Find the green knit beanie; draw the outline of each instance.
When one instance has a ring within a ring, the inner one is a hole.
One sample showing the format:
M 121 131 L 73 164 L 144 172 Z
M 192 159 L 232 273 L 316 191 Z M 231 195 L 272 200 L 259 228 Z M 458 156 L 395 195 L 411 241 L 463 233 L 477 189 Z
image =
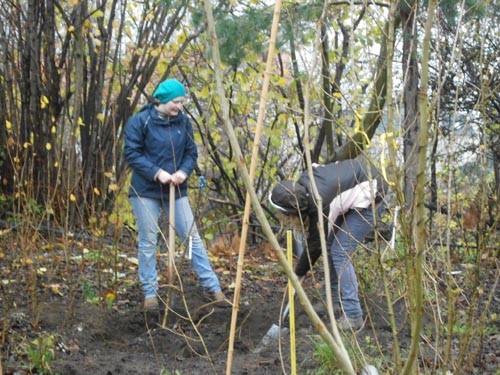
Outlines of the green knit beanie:
M 186 95 L 186 91 L 182 83 L 175 79 L 167 79 L 161 83 L 154 92 L 153 95 L 154 98 L 158 99 L 159 103 L 162 104 L 166 103 L 179 97 L 183 97 Z

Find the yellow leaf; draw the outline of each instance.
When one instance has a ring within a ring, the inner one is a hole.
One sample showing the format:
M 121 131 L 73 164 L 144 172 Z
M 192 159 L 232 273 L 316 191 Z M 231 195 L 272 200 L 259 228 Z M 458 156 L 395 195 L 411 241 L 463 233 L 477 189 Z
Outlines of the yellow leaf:
M 127 260 L 131 263 L 137 266 L 139 263 L 138 264 L 138 259 L 134 257 L 129 257 Z
M 179 44 L 180 45 L 184 43 L 186 39 L 186 34 L 184 33 L 179 33 L 178 38 L 177 36 L 177 41 Z
M 68 26 L 68 31 L 69 33 L 73 33 L 75 30 L 75 28 L 72 24 L 69 28 Z
M 42 109 L 46 108 L 47 106 L 50 102 L 48 98 L 44 95 L 42 95 L 40 99 L 40 104 Z
M 49 152 L 51 149 L 52 148 L 50 143 L 46 143 L 46 148 Z
M 105 298 L 108 303 L 110 303 L 116 300 L 116 295 L 115 293 L 111 291 L 107 291 L 105 295 Z
M 118 189 L 118 185 L 116 184 L 110 184 L 108 187 L 109 190 L 112 191 L 117 191 Z
M 56 128 L 57 127 L 53 126 L 51 128 L 51 134 L 56 134 Z
M 362 118 L 360 114 L 355 110 L 354 112 L 355 118 L 355 133 L 359 133 L 363 136 L 365 137 L 367 145 L 368 147 L 370 144 L 370 140 L 366 132 L 362 128 L 362 124 L 361 122 Z
M 277 83 L 277 85 L 281 87 L 285 87 L 286 86 L 288 82 L 285 77 L 279 77 L 276 83 Z
M 100 192 L 98 188 L 96 187 L 95 186 L 93 190 L 96 195 L 100 196 Z
M 70 194 L 70 201 L 75 202 L 76 201 L 76 197 L 72 194 Z
M 335 92 L 333 95 L 334 98 L 340 99 L 342 96 L 340 92 Z
M 95 18 L 100 18 L 104 17 L 104 12 L 101 11 L 103 10 L 98 10 L 93 14 Z
M 6 126 L 7 130 L 10 130 L 12 127 L 12 123 L 8 120 L 6 120 Z
M 30 147 L 32 145 L 28 142 L 25 142 L 23 145 L 24 148 L 26 149 Z
M 96 115 L 96 117 L 99 121 L 103 122 L 105 118 L 104 114 L 102 113 L 100 113 Z
M 209 89 L 207 85 L 205 85 L 199 93 L 198 96 L 201 98 L 206 98 L 208 97 L 210 93 Z

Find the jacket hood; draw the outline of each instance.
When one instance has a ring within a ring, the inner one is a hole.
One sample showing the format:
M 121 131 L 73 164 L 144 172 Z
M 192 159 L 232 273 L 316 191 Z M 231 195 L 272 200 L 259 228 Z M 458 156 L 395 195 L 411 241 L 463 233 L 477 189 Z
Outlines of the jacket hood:
M 304 211 L 308 209 L 309 199 L 309 194 L 304 186 L 297 182 L 285 180 L 277 184 L 272 190 L 269 197 L 270 204 L 282 212 L 289 214 L 298 215 L 300 211 Z
M 139 111 L 139 113 L 142 112 L 146 112 L 150 115 L 152 120 L 156 123 L 155 124 L 163 126 L 176 124 L 177 123 L 183 121 L 183 113 L 181 112 L 180 111 L 178 115 L 172 117 L 166 118 L 161 117 L 155 107 L 155 103 L 148 103 L 142 107 Z
M 140 109 L 138 112 L 138 113 L 146 111 L 149 111 L 153 109 L 155 105 L 153 104 L 155 103 L 149 102 L 142 107 Z

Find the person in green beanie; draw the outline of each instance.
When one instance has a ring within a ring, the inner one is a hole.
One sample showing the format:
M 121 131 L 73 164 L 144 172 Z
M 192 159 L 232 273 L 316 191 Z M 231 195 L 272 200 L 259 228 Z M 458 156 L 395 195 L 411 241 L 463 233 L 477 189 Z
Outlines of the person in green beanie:
M 190 120 L 182 111 L 186 93 L 184 85 L 176 79 L 167 79 L 159 84 L 153 95 L 155 103 L 149 103 L 128 120 L 125 129 L 124 156 L 132 171 L 129 195 L 138 229 L 138 244 L 139 278 L 145 294 L 144 306 L 145 310 L 157 310 L 159 306 L 157 295 L 158 291 L 158 278 L 156 266 L 156 253 L 159 230 L 158 219 L 162 211 L 169 213 L 169 185 L 176 185 L 175 206 L 175 227 L 178 235 L 189 243 L 191 262 L 207 298 L 212 301 L 228 303 L 221 289 L 219 281 L 211 265 L 205 248 L 197 229 L 187 194 L 188 187 L 187 180 L 195 169 L 198 155 Z

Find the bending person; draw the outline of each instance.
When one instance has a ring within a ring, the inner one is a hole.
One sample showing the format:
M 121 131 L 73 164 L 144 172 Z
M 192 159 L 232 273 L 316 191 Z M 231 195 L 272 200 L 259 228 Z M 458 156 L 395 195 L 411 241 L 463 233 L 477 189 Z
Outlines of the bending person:
M 384 198 L 387 190 L 387 185 L 378 170 L 370 164 L 364 156 L 358 158 L 313 167 L 313 174 L 316 186 L 323 203 L 323 210 L 322 214 L 327 242 L 331 278 L 332 296 L 335 311 L 341 306 L 342 314 L 336 323 L 340 329 L 360 329 L 363 325 L 363 313 L 359 299 L 357 278 L 351 259 L 356 248 L 373 229 L 377 218 L 382 211 Z M 306 275 L 321 254 L 321 249 L 318 225 L 318 207 L 314 199 L 308 171 L 304 171 L 297 181 L 283 180 L 273 188 L 269 197 L 270 203 L 279 211 L 281 220 L 291 222 L 295 228 L 305 226 L 307 230 L 307 245 L 296 264 L 295 273 L 300 277 Z

